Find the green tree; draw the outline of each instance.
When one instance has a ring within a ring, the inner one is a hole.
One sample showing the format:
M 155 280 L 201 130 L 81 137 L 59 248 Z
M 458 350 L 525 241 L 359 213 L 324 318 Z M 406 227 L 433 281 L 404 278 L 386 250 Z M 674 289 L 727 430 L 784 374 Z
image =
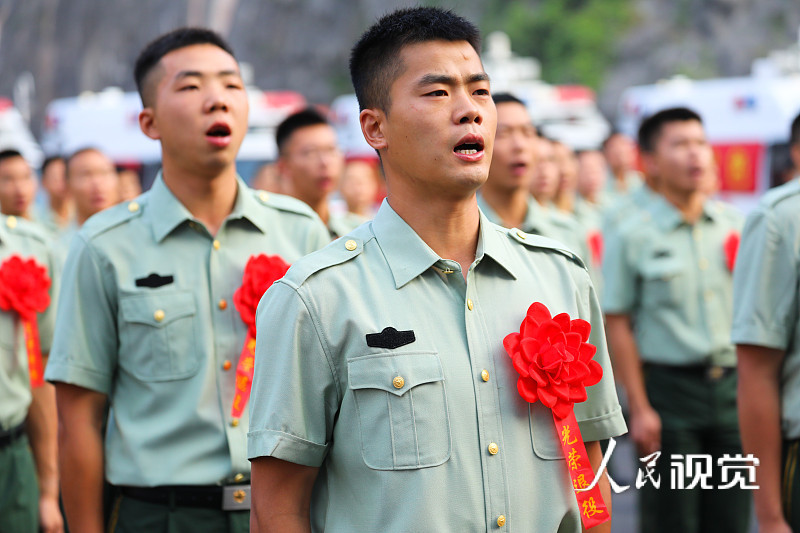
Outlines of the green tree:
M 513 51 L 520 55 L 537 57 L 542 65 L 542 77 L 550 83 L 579 83 L 598 89 L 602 82 L 604 74 L 614 61 L 616 42 L 634 22 L 633 0 L 541 0 L 534 2 L 507 0 L 492 0 L 487 7 L 482 26 L 487 31 L 501 30 L 510 35 Z

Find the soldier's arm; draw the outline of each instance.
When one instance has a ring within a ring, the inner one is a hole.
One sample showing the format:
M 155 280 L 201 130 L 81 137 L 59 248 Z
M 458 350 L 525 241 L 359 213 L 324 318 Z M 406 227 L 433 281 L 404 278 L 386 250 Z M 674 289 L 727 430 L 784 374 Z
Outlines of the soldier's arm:
M 625 390 L 628 400 L 631 414 L 630 427 L 631 436 L 636 444 L 640 454 L 647 455 L 660 449 L 661 429 L 660 417 L 652 407 L 648 399 L 645 387 L 641 361 L 631 326 L 630 316 L 623 314 L 608 314 L 606 318 L 606 325 L 608 336 L 608 341 L 615 372 Z
M 738 405 L 741 436 L 744 452 L 753 455 L 760 460 L 760 464 L 756 470 L 759 489 L 753 492 L 756 514 L 761 532 L 783 532 L 787 533 L 791 531 L 784 518 L 781 502 L 781 449 L 782 443 L 781 428 L 780 373 L 785 353 L 781 350 L 760 346 L 739 344 L 737 348 L 738 366 Z
M 600 442 L 595 441 L 585 443 L 590 464 L 594 472 L 597 472 L 603 459 L 603 454 Z M 612 517 L 612 499 L 610 485 L 607 474 L 605 470 L 598 482 L 598 484 L 603 500 L 606 505 L 609 517 Z M 611 533 L 611 518 L 609 520 L 592 528 L 589 530 L 583 529 L 584 532 L 599 533 Z
M 269 533 L 273 532 L 290 533 L 310 533 L 310 505 L 312 489 L 318 472 L 318 468 L 293 463 L 272 457 L 260 457 L 251 460 L 251 517 L 250 530 L 255 533 Z
M 39 501 L 39 514 L 41 530 L 47 533 L 63 531 L 63 522 L 58 503 L 59 487 L 57 457 L 57 426 L 54 389 L 50 383 L 45 384 L 32 390 L 32 401 L 29 407 L 26 423 L 26 428 L 35 462 L 40 494 Z M 42 361 L 46 366 L 46 357 Z
M 106 403 L 106 398 L 104 394 L 58 381 L 56 390 L 58 425 L 59 464 L 61 472 L 62 495 L 70 530 L 91 533 L 100 533 L 104 531 L 103 510 L 104 454 L 102 432 Z

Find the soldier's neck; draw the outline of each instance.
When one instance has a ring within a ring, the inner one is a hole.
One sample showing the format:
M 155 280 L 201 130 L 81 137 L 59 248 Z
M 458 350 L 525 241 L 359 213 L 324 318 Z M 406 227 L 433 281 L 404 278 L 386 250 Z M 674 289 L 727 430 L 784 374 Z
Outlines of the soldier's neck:
M 704 204 L 706 200 L 706 195 L 699 191 L 686 192 L 673 190 L 662 186 L 661 193 L 669 203 L 670 203 L 679 211 L 686 222 L 692 224 L 696 222 L 702 214 Z
M 168 165 L 165 160 L 163 167 L 162 176 L 165 184 L 175 196 L 198 221 L 202 222 L 211 235 L 216 235 L 227 217 L 233 210 L 237 195 L 237 183 L 235 165 L 231 165 L 220 171 L 204 173 L 196 170 L 192 171 Z
M 527 214 L 529 193 L 525 188 L 507 189 L 498 189 L 484 186 L 481 192 L 483 198 L 486 202 L 502 220 L 503 226 L 508 227 L 520 227 L 524 221 Z

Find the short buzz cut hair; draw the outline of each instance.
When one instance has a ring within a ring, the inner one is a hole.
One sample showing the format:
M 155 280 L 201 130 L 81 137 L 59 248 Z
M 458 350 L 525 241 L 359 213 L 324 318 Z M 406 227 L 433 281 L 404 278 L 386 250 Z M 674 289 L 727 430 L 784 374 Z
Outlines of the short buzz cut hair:
M 659 137 L 665 125 L 674 122 L 698 121 L 702 126 L 702 118 L 697 112 L 685 107 L 675 107 L 662 110 L 644 119 L 641 124 L 638 131 L 638 145 L 641 152 L 646 153 L 653 153 Z
M 387 113 L 390 106 L 390 87 L 403 70 L 400 53 L 404 46 L 438 40 L 454 42 L 467 41 L 480 57 L 481 42 L 480 33 L 475 25 L 449 10 L 431 7 L 415 7 L 395 11 L 382 17 L 363 34 L 352 49 L 349 63 L 351 78 L 360 109 L 377 108 Z
M 95 153 L 100 155 L 108 159 L 113 166 L 113 161 L 102 150 L 95 146 L 85 146 L 78 149 L 73 152 L 67 157 L 65 161 L 66 167 L 66 176 L 68 180 L 70 173 L 70 167 L 76 157 L 80 156 L 87 153 Z
M 522 100 L 511 94 L 506 92 L 492 94 L 492 98 L 495 105 L 506 103 L 514 103 L 519 104 L 525 106 L 525 104 Z
M 330 125 L 327 119 L 318 111 L 314 107 L 309 107 L 290 115 L 279 124 L 276 130 L 276 143 L 278 148 L 279 154 L 283 153 L 284 148 L 292 134 L 296 131 L 303 128 L 320 125 Z
M 19 157 L 25 159 L 21 152 L 15 149 L 8 149 L 4 149 L 0 150 L 0 162 L 10 159 Z
M 789 145 L 791 146 L 800 145 L 800 114 L 798 114 L 791 123 Z
M 208 44 L 215 46 L 223 50 L 235 58 L 232 47 L 217 33 L 205 28 L 185 27 L 176 29 L 157 38 L 146 45 L 137 58 L 134 69 L 134 77 L 143 105 L 147 108 L 152 102 L 152 90 L 150 77 L 163 57 L 172 51 L 193 45 Z

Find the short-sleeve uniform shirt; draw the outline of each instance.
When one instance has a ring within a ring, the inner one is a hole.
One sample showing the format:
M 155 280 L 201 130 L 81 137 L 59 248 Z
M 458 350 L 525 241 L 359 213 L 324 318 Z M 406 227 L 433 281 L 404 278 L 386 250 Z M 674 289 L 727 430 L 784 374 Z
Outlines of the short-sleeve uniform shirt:
M 603 308 L 606 313 L 630 315 L 633 320 L 636 342 L 642 361 L 671 365 L 703 365 L 736 366 L 735 353 L 729 337 L 732 317 L 732 274 L 729 268 L 725 242 L 733 235 L 738 236 L 741 229 L 742 219 L 738 212 L 720 202 L 706 201 L 700 219 L 693 224 L 686 223 L 679 211 L 659 195 L 623 224 L 606 239 L 603 266 L 604 287 Z
M 8 430 L 23 423 L 27 415 L 32 398 L 31 391 L 28 356 L 22 323 L 16 311 L 0 311 L 0 429 Z M 0 265 L 14 254 L 25 260 L 32 259 L 45 268 L 51 280 L 50 292 L 51 302 L 46 310 L 38 315 L 37 324 L 41 352 L 46 355 L 50 350 L 54 326 L 58 271 L 57 263 L 49 247 L 49 241 L 44 229 L 25 220 L 12 216 L 0 215 Z
M 800 328 L 797 323 L 800 318 L 800 300 L 798 293 L 800 289 L 800 180 L 796 179 L 765 194 L 758 206 L 748 217 L 742 236 L 734 277 L 734 312 L 732 336 L 733 343 L 763 346 L 784 351 L 785 357 L 781 372 L 782 428 L 785 439 L 800 439 Z
M 621 435 L 625 431 L 606 348 L 600 310 L 582 262 L 555 241 L 496 226 L 481 215 L 478 251 L 465 281 L 459 263 L 439 258 L 385 201 L 374 220 L 293 266 L 286 277 L 268 290 L 259 307 L 256 359 L 248 450 L 250 458 L 270 456 L 305 465 L 321 466 L 312 501 L 312 523 L 317 531 L 472 531 L 496 529 L 501 515 L 509 531 L 581 531 L 579 512 L 549 409 L 523 401 L 516 390 L 517 375 L 502 345 L 505 335 L 517 331 L 531 303 L 543 302 L 553 314 L 565 312 L 592 322 L 591 342 L 598 347 L 596 358 L 604 367 L 603 381 L 588 389 L 588 400 L 574 407 L 585 442 Z
M 49 381 L 70 383 L 109 395 L 110 409 L 105 446 L 106 477 L 111 484 L 139 486 L 212 484 L 250 469 L 245 453 L 246 417 L 240 422 L 231 415 L 237 363 L 246 338 L 246 327 L 232 301 L 234 291 L 240 286 L 247 259 L 256 254 L 280 255 L 289 264 L 330 241 L 324 225 L 306 205 L 290 198 L 253 191 L 240 180 L 234 207 L 215 237 L 179 202 L 159 176 L 150 190 L 137 199 L 99 213 L 86 222 L 74 240 L 66 263 L 54 343 L 46 376 Z

